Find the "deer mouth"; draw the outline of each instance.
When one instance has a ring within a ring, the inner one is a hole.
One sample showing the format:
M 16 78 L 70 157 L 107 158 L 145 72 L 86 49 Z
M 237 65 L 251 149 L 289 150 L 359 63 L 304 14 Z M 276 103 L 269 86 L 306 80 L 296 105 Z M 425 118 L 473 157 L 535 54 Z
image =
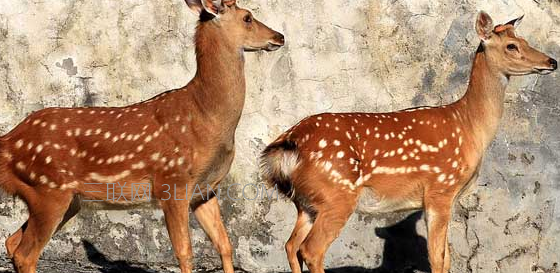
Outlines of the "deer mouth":
M 552 68 L 534 68 L 535 72 L 541 75 L 546 75 L 551 73 L 556 69 Z
M 557 61 L 551 58 L 549 58 L 548 60 L 548 64 L 551 66 L 545 66 L 544 68 L 540 67 L 534 67 L 533 70 L 535 70 L 536 73 L 543 75 L 549 74 L 553 71 L 557 69 L 558 67 Z
M 270 42 L 266 45 L 267 46 L 261 47 L 246 46 L 242 49 L 246 52 L 254 52 L 262 50 L 267 51 L 275 51 L 279 49 L 279 48 L 283 46 L 282 44 L 278 44 Z
M 248 52 L 255 52 L 261 50 L 260 48 L 254 47 L 245 46 L 243 49 L 243 51 Z
M 279 49 L 279 48 L 283 46 L 282 44 L 278 44 L 269 42 L 267 47 L 263 50 L 270 51 L 275 51 Z

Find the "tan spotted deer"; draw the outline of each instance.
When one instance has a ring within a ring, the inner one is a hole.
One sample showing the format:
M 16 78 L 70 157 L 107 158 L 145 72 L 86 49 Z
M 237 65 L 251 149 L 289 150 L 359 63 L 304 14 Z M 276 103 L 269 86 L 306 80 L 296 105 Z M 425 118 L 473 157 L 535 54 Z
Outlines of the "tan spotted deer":
M 423 107 L 388 113 L 326 113 L 308 117 L 284 133 L 265 149 L 262 156 L 262 167 L 265 178 L 293 201 L 298 211 L 297 223 L 286 246 L 288 259 L 293 272 L 300 273 L 304 261 L 312 273 L 324 272 L 323 263 L 325 252 L 338 235 L 350 216 L 356 209 L 372 213 L 382 213 L 406 210 L 424 210 L 427 219 L 429 258 L 433 273 L 449 272 L 450 256 L 447 240 L 447 230 L 453 202 L 468 184 L 475 182 L 484 152 L 494 137 L 503 111 L 504 93 L 510 76 L 536 73 L 545 74 L 557 69 L 557 61 L 529 46 L 526 41 L 515 34 L 515 27 L 522 18 L 494 27 L 489 14 L 480 11 L 476 22 L 476 30 L 482 41 L 475 56 L 468 88 L 465 95 L 459 100 L 451 104 L 438 107 Z
M 201 187 L 216 186 L 229 171 L 234 155 L 234 134 L 243 108 L 245 96 L 245 84 L 243 51 L 274 50 L 285 44 L 283 35 L 258 22 L 248 10 L 238 8 L 235 1 L 186 0 L 187 5 L 201 16 L 195 35 L 197 67 L 196 75 L 185 87 L 166 92 L 147 101 L 125 107 L 105 108 L 50 108 L 33 113 L 10 132 L 0 138 L 0 187 L 9 193 L 17 195 L 26 202 L 29 212 L 29 220 L 6 241 L 7 253 L 12 259 L 18 273 L 34 273 L 39 256 L 54 231 L 77 212 L 69 206 L 76 195 L 88 200 L 98 200 L 126 205 L 126 199 L 107 200 L 107 184 L 117 184 L 121 192 L 131 200 L 134 183 L 150 184 L 151 195 L 163 210 L 169 235 L 182 272 L 191 272 L 192 254 L 188 223 L 189 206 L 221 256 L 225 273 L 233 273 L 232 249 L 220 215 L 217 198 L 206 200 L 185 198 L 197 184 Z M 149 201 L 144 197 L 136 202 Z

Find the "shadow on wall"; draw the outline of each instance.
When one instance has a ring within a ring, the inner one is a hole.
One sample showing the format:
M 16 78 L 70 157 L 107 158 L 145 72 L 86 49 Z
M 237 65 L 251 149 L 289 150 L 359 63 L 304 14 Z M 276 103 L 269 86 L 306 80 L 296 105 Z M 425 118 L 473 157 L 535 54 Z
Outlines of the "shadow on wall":
M 332 273 L 410 273 L 431 272 L 429 264 L 427 249 L 427 242 L 425 238 L 416 233 L 416 223 L 422 218 L 422 212 L 420 211 L 412 214 L 403 220 L 394 225 L 383 228 L 376 228 L 375 232 L 377 236 L 384 240 L 383 257 L 382 264 L 377 268 L 373 269 L 369 269 L 361 267 L 350 267 L 332 268 L 325 271 Z

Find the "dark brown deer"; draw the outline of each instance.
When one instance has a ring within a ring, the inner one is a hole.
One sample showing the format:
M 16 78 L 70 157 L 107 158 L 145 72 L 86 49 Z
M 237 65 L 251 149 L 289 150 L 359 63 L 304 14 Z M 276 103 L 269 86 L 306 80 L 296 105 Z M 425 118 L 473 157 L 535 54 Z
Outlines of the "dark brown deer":
M 188 200 L 187 195 L 197 184 L 202 188 L 217 185 L 229 171 L 234 155 L 234 134 L 243 109 L 245 94 L 245 83 L 243 51 L 276 50 L 284 44 L 284 36 L 257 21 L 248 10 L 238 8 L 235 1 L 186 0 L 187 5 L 201 16 L 195 35 L 197 62 L 196 76 L 183 88 L 166 92 L 147 101 L 125 107 L 113 108 L 50 108 L 33 113 L 6 135 L 0 138 L 0 186 L 9 193 L 17 195 L 26 202 L 29 212 L 29 220 L 6 241 L 7 253 L 12 259 L 18 273 L 34 273 L 39 256 L 55 230 L 77 212 L 69 209 L 75 195 L 90 200 L 101 200 L 124 204 L 126 199 L 106 200 L 108 183 L 118 184 L 127 197 L 131 195 L 133 183 L 148 183 L 153 197 L 163 210 L 169 235 L 182 272 L 191 272 L 192 254 L 188 223 L 189 206 L 221 256 L 225 273 L 233 273 L 232 251 L 226 230 L 221 219 L 217 198 Z M 170 199 L 170 188 L 174 193 Z
M 526 41 L 515 34 L 515 27 L 522 18 L 494 27 L 489 14 L 480 11 L 476 22 L 476 30 L 482 41 L 475 56 L 467 93 L 458 101 L 448 105 L 437 107 L 423 107 L 388 113 L 326 113 L 308 117 L 284 133 L 265 149 L 262 156 L 262 165 L 265 179 L 294 201 L 298 211 L 298 218 L 292 234 L 286 245 L 287 256 L 293 272 L 300 273 L 303 260 L 312 273 L 324 272 L 323 264 L 324 254 L 357 207 L 363 211 L 375 213 L 423 209 L 427 218 L 429 259 L 434 273 L 448 272 L 450 267 L 450 256 L 447 240 L 447 232 L 453 202 L 468 184 L 475 182 L 484 152 L 494 137 L 503 111 L 504 93 L 510 76 L 536 73 L 545 74 L 557 69 L 557 61 L 530 47 Z

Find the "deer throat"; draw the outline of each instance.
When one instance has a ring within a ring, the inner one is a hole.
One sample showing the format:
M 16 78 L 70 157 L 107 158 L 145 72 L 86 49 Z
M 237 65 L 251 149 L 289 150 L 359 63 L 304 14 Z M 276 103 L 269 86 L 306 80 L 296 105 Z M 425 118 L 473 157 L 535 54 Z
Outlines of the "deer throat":
M 471 128 L 473 133 L 472 137 L 476 144 L 484 151 L 495 137 L 503 113 L 505 92 L 508 81 L 507 77 L 497 71 L 493 70 L 489 64 L 484 52 L 478 52 L 475 57 L 467 90 L 464 96 L 454 104 L 457 110 L 463 118 L 464 122 Z

